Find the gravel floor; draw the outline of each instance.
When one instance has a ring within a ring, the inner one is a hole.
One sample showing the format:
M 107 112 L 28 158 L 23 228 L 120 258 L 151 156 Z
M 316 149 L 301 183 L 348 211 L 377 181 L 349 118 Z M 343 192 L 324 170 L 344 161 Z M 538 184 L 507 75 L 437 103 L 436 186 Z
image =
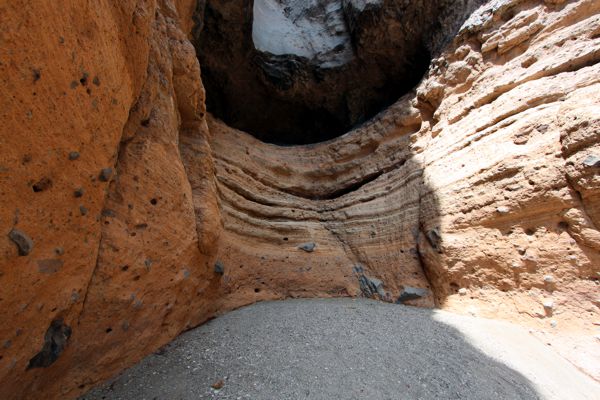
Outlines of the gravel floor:
M 260 303 L 231 312 L 183 335 L 167 346 L 106 384 L 91 391 L 80 399 L 278 399 L 535 399 L 539 398 L 574 399 L 599 399 L 599 386 L 520 328 L 505 323 L 455 315 L 443 312 L 357 299 L 316 299 Z

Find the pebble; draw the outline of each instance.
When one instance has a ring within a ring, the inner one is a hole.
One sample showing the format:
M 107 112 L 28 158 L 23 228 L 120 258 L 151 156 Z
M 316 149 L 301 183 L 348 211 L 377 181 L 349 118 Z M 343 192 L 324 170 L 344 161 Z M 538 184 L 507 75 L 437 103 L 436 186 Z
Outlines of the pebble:
M 583 164 L 588 167 L 600 167 L 600 157 L 599 157 L 595 155 L 589 155 L 588 157 L 584 159 Z
M 99 177 L 100 180 L 104 182 L 108 182 L 112 176 L 113 174 L 113 169 L 111 168 L 105 168 L 101 170 Z
M 83 188 L 79 188 L 74 191 L 74 197 L 78 198 L 82 197 L 84 193 L 84 189 Z
M 26 234 L 22 231 L 18 229 L 12 229 L 9 233 L 9 238 L 17 245 L 19 254 L 21 256 L 26 256 L 32 251 L 34 244 L 32 239 Z
M 549 283 L 553 283 L 554 281 L 554 279 L 552 275 L 545 275 L 543 279 L 544 279 L 544 282 Z
M 504 206 L 501 206 L 496 208 L 496 211 L 501 214 L 506 214 L 510 212 L 510 209 L 508 207 Z
M 556 328 L 557 326 L 557 321 L 555 320 L 551 320 L 550 324 L 552 328 Z
M 74 161 L 72 160 L 76 160 L 80 157 L 80 153 L 75 151 L 71 152 L 70 151 L 68 158 L 69 156 L 69 160 Z
M 404 288 L 399 298 L 397 299 L 396 304 L 400 304 L 406 301 L 418 299 L 426 296 L 430 293 L 427 289 L 421 288 L 408 287 L 404 287 Z
M 109 217 L 113 218 L 117 216 L 116 215 L 115 211 L 111 209 L 106 209 L 106 208 L 101 211 L 101 215 L 104 217 Z
M 224 382 L 223 380 L 218 380 L 218 381 L 212 384 L 211 387 L 215 390 L 219 390 L 223 388 L 225 383 Z
M 309 242 L 298 245 L 298 248 L 307 252 L 312 252 L 315 250 L 316 246 L 317 245 L 313 242 Z
M 554 305 L 553 301 L 549 300 L 543 303 L 544 308 L 548 309 L 552 309 L 554 306 Z
M 467 294 L 467 290 L 466 288 L 463 288 L 459 289 L 458 293 L 462 296 L 468 295 Z
M 224 273 L 224 264 L 220 261 L 216 261 L 214 265 L 214 271 L 216 274 L 223 275 Z
M 51 188 L 52 186 L 52 182 L 49 178 L 45 177 L 44 177 L 32 186 L 33 191 L 37 193 L 38 192 L 42 192 L 47 190 Z

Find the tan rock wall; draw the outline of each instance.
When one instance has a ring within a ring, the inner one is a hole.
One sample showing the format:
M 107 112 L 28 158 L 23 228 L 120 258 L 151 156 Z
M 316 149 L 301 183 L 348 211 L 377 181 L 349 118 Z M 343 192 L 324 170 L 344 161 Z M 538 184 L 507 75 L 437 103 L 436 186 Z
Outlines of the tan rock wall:
M 536 298 L 538 305 L 529 304 L 523 312 L 544 314 L 541 298 L 557 297 L 555 313 L 579 315 L 581 308 L 598 312 L 594 306 L 600 262 L 598 250 L 594 243 L 596 235 L 593 206 L 587 210 L 598 192 L 598 170 L 583 164 L 584 158 L 598 153 L 598 122 L 599 98 L 598 61 L 600 57 L 597 33 L 600 28 L 600 5 L 592 1 L 578 1 L 555 5 L 536 2 L 511 2 L 512 7 L 497 12 L 475 36 L 466 36 L 458 50 L 436 61 L 441 65 L 439 72 L 432 74 L 420 95 L 424 99 L 431 96 L 431 88 L 443 86 L 444 95 L 435 107 L 431 132 L 423 131 L 418 143 L 424 150 L 426 179 L 440 203 L 444 256 L 432 258 L 431 267 L 438 296 L 443 297 L 455 290 L 450 286 L 481 288 L 488 286 L 511 292 L 510 297 Z M 454 78 L 465 63 L 480 73 L 466 75 L 459 81 L 448 81 L 448 76 Z M 506 304 L 497 305 L 487 302 L 491 309 L 504 308 L 513 309 L 513 300 L 506 298 Z M 551 285 L 544 281 L 545 276 L 553 276 Z M 576 182 L 580 179 L 586 183 L 579 187 Z

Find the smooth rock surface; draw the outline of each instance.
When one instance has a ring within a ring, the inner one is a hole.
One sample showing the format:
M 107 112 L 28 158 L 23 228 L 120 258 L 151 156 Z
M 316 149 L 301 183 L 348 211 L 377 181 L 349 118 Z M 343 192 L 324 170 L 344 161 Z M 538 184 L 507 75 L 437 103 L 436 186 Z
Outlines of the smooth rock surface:
M 183 335 L 107 384 L 83 396 L 80 400 L 105 399 L 122 400 L 161 399 L 290 399 L 478 399 L 596 399 L 600 386 L 520 328 L 510 324 L 366 300 L 339 299 L 335 300 L 297 300 L 261 303 L 231 312 Z

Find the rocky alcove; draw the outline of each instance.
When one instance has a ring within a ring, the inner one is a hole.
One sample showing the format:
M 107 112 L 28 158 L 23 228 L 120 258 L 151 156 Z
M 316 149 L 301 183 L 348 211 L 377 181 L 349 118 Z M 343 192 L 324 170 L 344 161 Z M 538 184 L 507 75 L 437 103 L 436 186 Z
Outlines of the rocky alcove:
M 464 1 L 342 0 L 265 0 L 243 1 L 202 0 L 197 5 L 193 35 L 207 92 L 207 109 L 232 127 L 245 131 L 266 142 L 286 145 L 316 143 L 336 137 L 363 123 L 413 89 L 426 72 L 431 59 L 454 34 L 475 2 Z
M 60 8 L 47 1 L 11 1 L 0 8 L 0 107 L 0 220 L 4 229 L 0 249 L 0 399 L 76 397 L 160 348 L 182 332 L 238 307 L 267 300 L 321 297 L 365 297 L 518 322 L 548 335 L 543 339 L 591 374 L 600 375 L 582 355 L 597 352 L 593 322 L 599 319 L 600 233 L 600 3 L 596 0 L 327 0 L 122 0 L 118 2 L 66 2 Z M 580 352 L 556 338 L 572 334 Z

